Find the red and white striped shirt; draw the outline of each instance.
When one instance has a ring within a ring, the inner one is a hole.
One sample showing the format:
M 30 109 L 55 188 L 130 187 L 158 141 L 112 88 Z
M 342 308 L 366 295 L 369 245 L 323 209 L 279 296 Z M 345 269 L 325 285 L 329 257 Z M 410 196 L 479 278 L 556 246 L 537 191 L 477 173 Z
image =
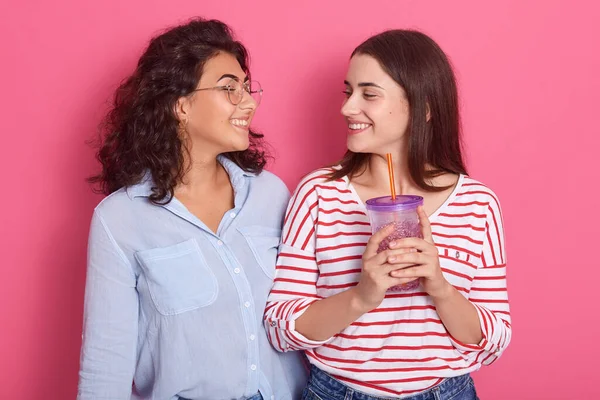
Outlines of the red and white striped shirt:
M 360 277 L 364 249 L 371 235 L 370 223 L 364 206 L 346 177 L 335 181 L 326 180 L 332 169 L 321 169 L 310 174 L 299 184 L 287 210 L 275 279 L 265 312 L 265 325 L 272 344 L 279 351 L 304 350 L 312 364 L 353 388 L 374 396 L 403 397 L 425 390 L 439 383 L 445 378 L 465 374 L 495 361 L 507 346 L 512 335 L 506 284 L 506 265 L 501 211 L 497 196 L 484 185 L 466 176 L 460 176 L 457 186 L 447 200 L 430 218 L 433 234 L 445 278 L 476 306 L 484 339 L 477 345 L 463 344 L 452 338 L 444 327 L 429 296 L 419 288 L 409 292 L 388 293 L 379 307 L 364 315 L 345 329 L 328 340 L 320 342 L 309 340 L 295 330 L 295 320 L 314 302 L 341 292 L 357 284 Z

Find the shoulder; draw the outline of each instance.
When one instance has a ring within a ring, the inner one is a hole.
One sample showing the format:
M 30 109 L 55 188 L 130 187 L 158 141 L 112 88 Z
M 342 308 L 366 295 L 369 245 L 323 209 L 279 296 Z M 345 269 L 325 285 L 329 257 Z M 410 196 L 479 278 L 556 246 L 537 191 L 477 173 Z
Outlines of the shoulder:
M 460 191 L 464 195 L 470 195 L 477 196 L 483 199 L 493 200 L 493 199 L 497 200 L 498 198 L 495 192 L 487 185 L 480 181 L 473 178 L 469 176 L 463 176 Z
M 266 170 L 264 170 L 254 178 L 255 182 L 257 188 L 267 191 L 271 193 L 277 193 L 284 194 L 289 196 L 289 190 L 285 183 L 275 174 Z
M 284 182 L 275 174 L 269 171 L 264 170 L 253 178 L 252 177 L 251 188 L 253 198 L 257 199 L 266 204 L 283 208 L 287 207 L 290 197 L 290 191 Z
M 95 214 L 103 218 L 109 218 L 112 216 L 117 216 L 130 211 L 133 206 L 133 200 L 127 192 L 127 188 L 121 188 L 101 200 L 95 208 Z
M 252 201 L 249 203 L 251 206 L 268 213 L 283 214 L 290 200 L 290 191 L 284 182 L 276 175 L 269 171 L 264 170 L 250 180 L 250 193 Z
M 500 202 L 496 193 L 488 186 L 480 181 L 470 177 L 471 176 L 463 176 L 461 185 L 457 192 L 457 196 L 462 199 L 487 205 L 493 209 L 498 210 L 500 209 Z
M 94 232 L 104 231 L 111 236 L 118 244 L 126 236 L 134 234 L 135 228 L 142 221 L 147 219 L 139 216 L 138 207 L 139 202 L 135 202 L 129 195 L 125 187 L 114 192 L 103 199 L 99 203 L 95 208 L 91 219 L 90 232 L 90 241 L 94 236 Z
M 300 181 L 295 190 L 295 195 L 296 197 L 300 195 L 304 196 L 312 193 L 333 190 L 342 190 L 347 188 L 347 181 L 342 178 L 335 180 L 330 179 L 331 174 L 335 171 L 336 167 L 325 167 L 317 169 L 304 176 Z

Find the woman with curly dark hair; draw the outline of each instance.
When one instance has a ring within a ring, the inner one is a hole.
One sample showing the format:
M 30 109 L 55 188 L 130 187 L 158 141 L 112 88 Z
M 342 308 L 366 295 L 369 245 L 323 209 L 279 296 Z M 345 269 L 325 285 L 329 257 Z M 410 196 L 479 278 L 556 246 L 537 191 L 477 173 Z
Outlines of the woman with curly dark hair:
M 262 328 L 262 317 L 274 273 L 283 216 L 290 195 L 286 187 L 275 175 L 263 170 L 267 160 L 260 136 L 249 128 L 262 96 L 261 86 L 250 78 L 247 51 L 223 22 L 196 19 L 153 38 L 133 73 L 116 91 L 113 107 L 106 118 L 98 157 L 103 170 L 91 179 L 107 196 L 95 209 L 90 230 L 78 399 L 298 399 L 307 374 L 298 355 L 276 353 Z

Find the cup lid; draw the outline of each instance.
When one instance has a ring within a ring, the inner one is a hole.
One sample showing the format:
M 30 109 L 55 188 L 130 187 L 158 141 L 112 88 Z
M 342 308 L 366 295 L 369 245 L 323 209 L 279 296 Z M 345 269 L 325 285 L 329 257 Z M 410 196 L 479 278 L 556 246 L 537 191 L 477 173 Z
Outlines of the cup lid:
M 370 199 L 366 201 L 366 206 L 367 210 L 372 211 L 388 212 L 409 210 L 416 209 L 418 206 L 423 205 L 423 197 L 414 195 L 397 195 L 394 201 L 391 196 L 384 196 Z

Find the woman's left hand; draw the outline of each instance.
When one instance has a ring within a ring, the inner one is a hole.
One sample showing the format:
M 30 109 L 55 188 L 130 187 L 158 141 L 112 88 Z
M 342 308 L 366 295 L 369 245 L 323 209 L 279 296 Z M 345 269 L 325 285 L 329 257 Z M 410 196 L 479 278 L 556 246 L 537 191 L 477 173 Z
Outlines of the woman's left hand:
M 432 232 L 429 220 L 423 208 L 419 207 L 417 210 L 423 235 L 423 239 L 419 238 L 408 238 L 396 240 L 390 244 L 390 249 L 415 248 L 417 252 L 406 253 L 396 256 L 394 261 L 389 263 L 399 266 L 397 270 L 390 272 L 390 276 L 397 278 L 404 278 L 408 281 L 412 280 L 416 278 L 421 278 L 421 284 L 424 290 L 432 297 L 442 297 L 450 292 L 451 286 L 444 276 L 441 269 L 439 260 L 438 251 L 432 237 Z

